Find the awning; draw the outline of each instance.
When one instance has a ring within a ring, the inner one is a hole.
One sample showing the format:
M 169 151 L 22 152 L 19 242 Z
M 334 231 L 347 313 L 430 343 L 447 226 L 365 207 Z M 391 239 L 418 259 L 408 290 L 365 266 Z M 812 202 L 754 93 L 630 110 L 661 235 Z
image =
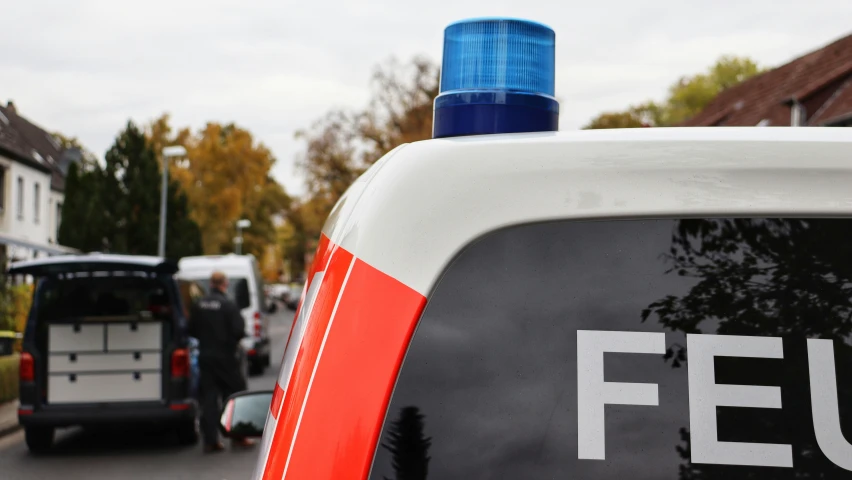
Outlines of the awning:
M 51 244 L 46 244 L 18 238 L 4 233 L 0 233 L 0 244 L 2 244 L 30 249 L 36 251 L 47 253 L 49 255 L 62 255 L 76 253 L 80 253 L 79 250 L 59 245 Z

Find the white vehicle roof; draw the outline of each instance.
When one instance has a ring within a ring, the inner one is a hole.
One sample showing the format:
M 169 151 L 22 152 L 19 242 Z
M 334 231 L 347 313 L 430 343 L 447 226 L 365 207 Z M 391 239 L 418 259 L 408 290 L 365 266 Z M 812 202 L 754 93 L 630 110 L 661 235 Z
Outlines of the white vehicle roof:
M 196 275 L 205 272 L 211 272 L 214 270 L 221 270 L 226 273 L 236 271 L 244 271 L 247 269 L 251 270 L 254 257 L 250 255 L 246 255 L 226 254 L 227 255 L 216 255 L 185 257 L 180 260 L 178 265 L 180 270 L 178 275 L 183 277 Z
M 714 127 L 710 128 L 661 128 L 494 135 L 429 140 L 400 146 L 369 169 L 347 192 L 332 212 L 323 230 L 326 236 L 364 261 L 426 296 L 446 266 L 465 245 L 494 230 L 518 224 L 563 219 L 714 216 L 723 215 L 852 216 L 852 128 L 736 128 Z

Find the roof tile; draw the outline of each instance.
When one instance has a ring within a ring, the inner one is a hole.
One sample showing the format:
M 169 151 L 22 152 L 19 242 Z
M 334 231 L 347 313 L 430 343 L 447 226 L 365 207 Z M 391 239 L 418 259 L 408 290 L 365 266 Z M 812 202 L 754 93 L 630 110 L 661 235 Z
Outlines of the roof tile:
M 790 124 L 790 100 L 794 98 L 808 105 L 807 111 L 821 118 L 831 118 L 852 113 L 852 108 L 847 99 L 851 94 L 840 92 L 852 77 L 852 33 L 820 49 L 800 57 L 791 62 L 752 78 L 722 92 L 699 114 L 682 124 L 682 126 L 753 126 L 765 119 L 770 121 L 770 125 L 781 126 Z M 733 108 L 739 102 L 743 102 L 741 109 Z M 829 101 L 834 106 L 823 108 Z M 843 94 L 836 96 L 836 91 Z

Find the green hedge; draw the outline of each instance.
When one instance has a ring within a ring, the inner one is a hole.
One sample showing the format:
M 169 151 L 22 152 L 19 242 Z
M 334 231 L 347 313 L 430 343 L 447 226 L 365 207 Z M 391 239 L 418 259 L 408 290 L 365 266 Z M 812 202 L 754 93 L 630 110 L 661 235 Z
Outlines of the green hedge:
M 19 354 L 7 356 L 0 356 L 0 403 L 16 399 L 19 394 Z
M 19 333 L 23 333 L 25 328 L 32 299 L 34 286 L 30 284 L 12 286 L 6 284 L 0 283 L 0 331 L 11 331 Z M 14 351 L 21 352 L 21 342 L 19 339 L 15 344 Z

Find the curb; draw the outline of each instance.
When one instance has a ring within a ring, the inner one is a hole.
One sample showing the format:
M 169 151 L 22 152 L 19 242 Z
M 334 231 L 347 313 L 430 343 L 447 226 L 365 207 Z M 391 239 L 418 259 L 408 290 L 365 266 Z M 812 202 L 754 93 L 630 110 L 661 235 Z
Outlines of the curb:
M 18 432 L 18 431 L 22 429 L 21 425 L 19 424 L 15 424 L 15 425 L 2 428 L 0 428 L 0 439 Z
M 17 399 L 4 403 L 0 404 L 0 412 L 2 412 L 2 418 L 0 418 L 0 438 L 14 434 L 22 428 L 19 423 L 17 413 L 18 401 Z

